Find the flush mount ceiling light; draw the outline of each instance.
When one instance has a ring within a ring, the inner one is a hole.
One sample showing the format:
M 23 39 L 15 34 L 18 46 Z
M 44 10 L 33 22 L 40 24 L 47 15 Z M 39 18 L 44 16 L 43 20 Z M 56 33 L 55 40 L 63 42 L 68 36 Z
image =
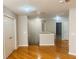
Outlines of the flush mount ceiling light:
M 59 3 L 68 2 L 71 0 L 60 0 Z
M 23 12 L 30 13 L 37 10 L 36 9 L 34 6 L 26 5 L 21 7 L 20 6 L 20 10 Z
M 62 3 L 66 0 L 60 0 L 59 3 Z

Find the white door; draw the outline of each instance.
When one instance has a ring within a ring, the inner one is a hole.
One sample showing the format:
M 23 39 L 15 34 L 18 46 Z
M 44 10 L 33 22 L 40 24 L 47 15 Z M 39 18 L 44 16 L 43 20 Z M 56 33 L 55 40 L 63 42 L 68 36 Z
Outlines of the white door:
M 13 18 L 11 18 L 4 16 L 3 23 L 3 30 L 4 34 L 3 32 L 4 45 L 4 57 L 8 57 L 12 52 L 15 48 L 16 41 L 15 40 L 15 22 Z

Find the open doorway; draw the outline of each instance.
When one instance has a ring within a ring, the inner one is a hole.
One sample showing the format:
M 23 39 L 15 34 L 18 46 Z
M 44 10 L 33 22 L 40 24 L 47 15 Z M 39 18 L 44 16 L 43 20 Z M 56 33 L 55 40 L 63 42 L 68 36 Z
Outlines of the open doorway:
M 62 40 L 62 23 L 60 22 L 61 23 L 56 23 L 56 40 Z
M 65 21 L 62 22 L 56 22 L 56 38 L 55 43 L 56 47 L 60 49 L 60 50 L 64 50 L 61 52 L 65 51 L 64 52 L 68 53 L 69 49 L 69 41 L 67 37 L 69 37 L 65 35 L 68 35 L 68 30 L 69 32 L 68 27 L 68 20 L 67 22 Z

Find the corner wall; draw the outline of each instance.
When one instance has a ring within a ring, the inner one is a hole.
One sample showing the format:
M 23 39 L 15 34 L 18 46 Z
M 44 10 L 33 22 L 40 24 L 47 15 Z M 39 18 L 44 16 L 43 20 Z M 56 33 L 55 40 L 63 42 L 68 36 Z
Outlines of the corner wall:
M 28 46 L 28 21 L 27 16 L 18 16 L 18 37 L 19 43 L 18 41 L 19 46 Z
M 71 8 L 69 14 L 69 54 L 76 55 L 76 8 Z
M 69 40 L 69 17 L 68 16 L 66 17 L 61 17 L 61 21 L 60 21 L 62 24 L 62 40 Z M 56 31 L 56 20 L 52 19 L 48 20 L 47 20 L 45 24 L 46 24 L 46 32 L 54 33 L 55 35 Z

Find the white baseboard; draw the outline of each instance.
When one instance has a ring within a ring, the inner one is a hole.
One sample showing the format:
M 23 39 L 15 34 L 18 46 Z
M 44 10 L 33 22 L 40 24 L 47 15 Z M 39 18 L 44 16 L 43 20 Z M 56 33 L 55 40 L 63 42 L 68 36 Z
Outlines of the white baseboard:
M 40 46 L 54 46 L 54 44 L 40 44 Z
M 72 55 L 76 56 L 76 53 L 73 53 L 69 52 L 70 55 Z
M 54 46 L 54 44 L 38 44 L 41 46 Z M 26 46 L 27 47 L 29 45 L 19 45 L 19 47 L 23 47 Z
M 13 48 L 16 50 L 19 48 L 17 47 Z
M 26 46 L 27 47 L 29 45 L 19 45 L 19 47 L 23 47 Z

